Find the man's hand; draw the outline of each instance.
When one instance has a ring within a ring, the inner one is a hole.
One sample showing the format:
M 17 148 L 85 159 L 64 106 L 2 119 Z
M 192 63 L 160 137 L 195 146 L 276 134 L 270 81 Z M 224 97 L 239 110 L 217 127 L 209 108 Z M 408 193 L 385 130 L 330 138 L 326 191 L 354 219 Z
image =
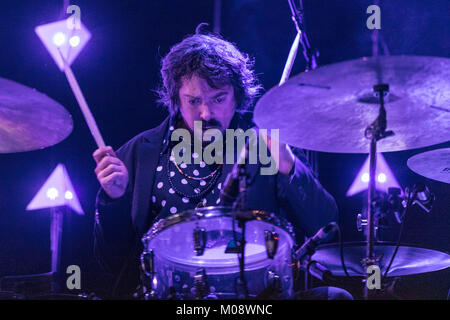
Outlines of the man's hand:
M 288 145 L 284 143 L 280 143 L 278 140 L 279 150 L 278 159 L 275 159 L 279 172 L 285 175 L 288 175 L 294 165 L 295 161 L 295 157 L 292 151 Z M 272 150 L 272 138 L 262 132 L 260 132 L 260 134 L 264 140 L 269 150 Z
M 117 199 L 124 195 L 129 181 L 128 172 L 126 167 L 120 159 L 116 157 L 114 150 L 108 146 L 97 149 L 93 154 L 94 159 L 97 164 L 95 171 L 98 181 L 110 198 Z

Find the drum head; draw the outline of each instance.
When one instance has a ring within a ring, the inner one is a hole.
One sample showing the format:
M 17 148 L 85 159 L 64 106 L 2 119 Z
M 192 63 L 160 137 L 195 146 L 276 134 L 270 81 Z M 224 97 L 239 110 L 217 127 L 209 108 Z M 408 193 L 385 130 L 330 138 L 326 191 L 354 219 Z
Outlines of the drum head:
M 235 272 L 240 268 L 236 253 L 225 253 L 227 246 L 232 245 L 234 239 L 241 239 L 242 231 L 229 208 L 221 207 L 209 207 L 188 211 L 172 216 L 158 222 L 143 238 L 144 246 L 144 251 L 153 251 L 156 256 L 176 264 L 193 267 L 208 268 L 209 274 Z M 265 240 L 265 230 L 278 234 L 278 251 L 292 248 L 294 243 L 288 223 L 268 213 L 259 211 L 247 211 L 243 214 L 250 219 L 246 222 L 245 269 L 249 270 L 264 267 L 271 262 L 267 255 Z M 194 249 L 194 228 L 204 229 L 206 236 L 206 244 L 203 254 L 197 255 Z

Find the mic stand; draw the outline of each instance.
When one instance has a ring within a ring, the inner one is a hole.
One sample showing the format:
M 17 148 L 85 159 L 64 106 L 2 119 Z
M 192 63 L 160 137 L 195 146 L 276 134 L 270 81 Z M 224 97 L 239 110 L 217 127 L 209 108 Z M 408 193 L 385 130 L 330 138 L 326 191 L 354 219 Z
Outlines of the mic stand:
M 299 8 L 297 8 L 293 0 L 288 0 L 289 6 L 292 14 L 291 18 L 297 31 L 296 37 L 291 47 L 279 84 L 279 87 L 286 82 L 289 77 L 296 57 L 299 44 L 301 44 L 303 49 L 303 53 L 306 63 L 305 73 L 306 72 L 313 70 L 317 68 L 317 58 L 319 54 L 317 50 L 312 50 L 307 36 L 305 32 L 304 22 L 304 13 L 302 0 L 299 0 Z M 308 161 L 311 165 L 314 172 L 318 177 L 317 152 L 305 150 Z M 305 271 L 305 286 L 308 282 L 308 273 Z
M 367 271 L 367 267 L 371 265 L 377 265 L 379 260 L 374 254 L 374 245 L 375 239 L 374 232 L 375 228 L 374 213 L 374 199 L 376 188 L 376 176 L 377 142 L 382 139 L 394 135 L 394 131 L 386 131 L 387 124 L 386 111 L 384 105 L 384 98 L 389 92 L 389 84 L 377 84 L 373 88 L 375 95 L 379 97 L 379 102 L 380 106 L 379 110 L 379 114 L 376 120 L 365 129 L 365 138 L 370 139 L 369 166 L 369 172 L 368 201 L 367 226 L 366 231 L 366 256 L 362 261 L 363 266 Z M 364 291 L 364 298 L 368 299 L 370 295 L 366 283 Z M 366 276 L 366 282 L 368 277 Z
M 303 24 L 304 19 L 303 15 L 304 13 L 303 9 L 302 0 L 299 1 L 300 7 L 301 8 L 297 8 L 293 0 L 288 0 L 292 16 L 293 21 L 297 32 L 297 36 L 294 42 L 293 49 L 294 47 L 295 43 L 297 47 L 299 42 L 302 46 L 303 50 L 303 55 L 305 59 L 306 63 L 306 71 L 314 70 L 317 66 L 317 60 L 318 52 L 313 52 L 310 46 L 308 38 L 305 32 L 304 23 Z M 292 66 L 290 64 L 289 73 Z M 295 60 L 295 54 L 293 58 Z M 289 74 L 286 76 L 289 77 Z M 292 62 L 293 65 L 293 59 Z
M 249 218 L 244 215 L 236 214 L 240 211 L 244 211 L 246 202 L 247 184 L 247 174 L 245 168 L 245 164 L 243 164 L 238 166 L 239 194 L 239 196 L 233 204 L 232 209 L 235 214 L 234 219 L 238 220 L 238 225 L 242 231 L 242 237 L 238 243 L 238 256 L 239 264 L 240 276 L 237 282 L 236 286 L 237 295 L 238 299 L 249 299 L 247 282 L 245 276 L 245 251 L 246 239 L 245 241 L 246 223 Z

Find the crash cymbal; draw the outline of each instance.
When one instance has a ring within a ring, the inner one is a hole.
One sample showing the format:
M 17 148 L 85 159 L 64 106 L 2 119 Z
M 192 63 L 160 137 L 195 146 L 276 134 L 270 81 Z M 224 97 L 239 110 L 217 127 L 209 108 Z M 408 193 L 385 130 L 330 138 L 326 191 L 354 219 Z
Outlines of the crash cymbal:
M 450 137 L 450 59 L 435 57 L 405 56 L 381 56 L 377 58 L 364 58 L 327 65 L 298 75 L 289 80 L 281 86 L 273 88 L 263 95 L 256 105 L 254 116 L 255 123 L 262 129 L 280 129 L 280 140 L 294 146 L 315 151 L 346 153 L 369 153 L 369 141 L 364 134 L 366 128 L 377 118 L 379 108 L 378 99 L 373 94 L 373 86 L 380 83 L 385 83 L 390 85 L 389 95 L 385 98 L 385 106 L 387 113 L 387 130 L 393 130 L 396 135 L 380 140 L 377 147 L 379 152 L 397 151 L 423 147 L 447 141 Z
M 36 90 L 6 79 L 0 78 L 0 153 L 10 153 L 27 151 L 41 149 L 55 144 L 65 139 L 71 132 L 73 128 L 72 116 L 60 104 Z
M 445 148 L 441 149 L 438 149 L 418 154 L 408 159 L 407 164 L 410 169 L 418 174 L 427 178 L 450 184 L 450 148 Z
M 450 267 L 450 255 L 439 251 L 417 247 L 407 246 L 400 246 L 398 251 L 388 272 L 388 277 L 401 276 L 438 271 Z M 361 263 L 362 259 L 366 257 L 366 247 L 365 242 L 349 242 L 344 244 L 344 259 L 346 268 L 350 276 L 365 276 L 367 275 Z M 328 244 L 319 246 L 311 260 L 317 261 L 331 271 L 334 276 L 344 276 L 345 274 L 341 264 L 339 244 Z M 381 256 L 379 263 L 380 269 L 383 275 L 389 263 L 395 248 L 395 243 L 380 242 L 375 244 L 374 249 L 375 256 Z

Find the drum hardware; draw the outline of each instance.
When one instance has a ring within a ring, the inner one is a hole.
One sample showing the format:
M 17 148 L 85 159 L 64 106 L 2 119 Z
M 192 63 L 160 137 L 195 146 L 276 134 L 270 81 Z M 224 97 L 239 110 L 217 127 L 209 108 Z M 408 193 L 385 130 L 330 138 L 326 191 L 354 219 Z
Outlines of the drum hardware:
M 401 224 L 401 218 L 403 215 L 406 204 L 403 196 L 401 196 L 402 190 L 398 188 L 389 188 L 387 194 L 380 192 L 376 192 L 377 196 L 373 202 L 374 218 L 374 235 L 375 239 L 380 240 L 378 236 L 378 230 L 381 228 L 388 226 L 387 216 L 393 215 L 398 223 Z M 356 227 L 359 232 L 364 231 L 368 224 L 367 212 L 363 213 L 358 213 L 356 217 Z
M 141 268 L 145 275 L 149 277 L 149 283 L 143 285 L 141 289 L 144 295 L 144 300 L 152 300 L 157 298 L 156 292 L 157 286 L 157 279 L 155 274 L 154 263 L 154 253 L 152 249 L 148 252 L 143 252 L 141 255 Z M 140 295 L 139 289 L 136 293 L 137 296 L 141 296 Z M 150 291 L 148 291 L 147 286 L 150 287 Z
M 265 236 L 265 240 L 267 256 L 269 259 L 273 259 L 277 251 L 278 246 L 279 234 L 273 231 L 265 230 L 264 232 Z
M 426 185 L 420 182 L 421 183 L 416 183 L 413 187 L 413 191 L 414 199 L 413 197 L 412 205 L 417 205 L 427 213 L 430 213 L 432 209 L 433 204 L 435 200 L 435 195 L 432 193 L 430 191 Z
M 268 286 L 272 287 L 274 291 L 281 291 L 281 280 L 279 275 L 278 275 L 273 271 L 269 271 L 267 276 Z
M 389 214 L 393 214 L 396 220 L 399 224 L 401 223 L 402 219 L 403 212 L 406 206 L 406 203 L 401 195 L 401 189 L 397 188 L 388 188 L 388 191 L 386 203 L 386 212 Z
M 245 237 L 246 227 L 246 221 L 240 221 L 242 232 L 242 236 L 241 240 L 237 242 L 239 249 L 240 247 L 240 252 L 238 253 L 239 269 L 239 278 L 236 285 L 236 291 L 238 299 L 248 299 L 249 295 L 248 290 L 247 281 L 245 277 L 245 249 L 246 241 Z
M 333 275 L 330 270 L 318 262 L 311 259 L 308 263 L 307 267 L 307 271 L 309 274 L 322 281 L 325 282 L 333 281 L 334 279 Z
M 367 214 L 366 239 L 367 237 L 366 250 L 366 257 L 361 261 L 365 269 L 371 265 L 378 265 L 379 259 L 375 257 L 373 248 L 375 240 L 375 229 L 376 225 L 375 220 L 375 207 L 376 175 L 377 145 L 378 141 L 394 135 L 393 130 L 386 131 L 387 127 L 387 116 L 384 104 L 384 99 L 389 92 L 389 85 L 383 83 L 372 86 L 375 94 L 379 99 L 379 114 L 372 124 L 367 127 L 364 133 L 365 137 L 370 140 L 369 165 L 368 207 Z M 368 300 L 370 292 L 366 285 L 364 297 Z M 378 68 L 377 75 L 380 80 L 381 76 L 378 74 L 381 72 Z
M 194 250 L 197 256 L 202 256 L 205 249 L 206 243 L 206 233 L 204 228 L 200 228 L 199 229 L 198 224 L 194 230 L 193 230 Z
M 249 141 L 247 141 L 240 154 L 238 160 L 233 167 L 232 171 L 227 175 L 221 194 L 221 200 L 226 204 L 232 203 L 232 210 L 236 213 L 233 217 L 232 226 L 233 236 L 233 240 L 228 243 L 225 253 L 237 253 L 239 264 L 239 278 L 236 282 L 236 293 L 238 299 L 248 299 L 248 291 L 247 282 L 245 276 L 245 257 L 246 235 L 246 222 L 249 221 L 247 216 L 240 214 L 240 212 L 245 212 L 247 188 L 247 182 L 248 176 L 246 169 L 245 162 L 248 156 Z M 235 228 L 235 219 L 242 231 L 241 239 L 237 239 Z
M 367 225 L 367 219 L 362 217 L 362 214 L 358 213 L 357 216 L 357 223 L 356 221 L 357 226 L 357 230 L 361 232 Z
M 143 252 L 141 255 L 141 265 L 142 269 L 146 275 L 151 277 L 152 279 L 154 275 L 154 254 L 153 250 L 148 251 L 150 252 Z
M 256 299 L 262 299 L 267 300 L 280 299 L 282 292 L 282 283 L 280 277 L 273 271 L 269 270 L 266 276 L 266 280 L 267 284 L 265 289 L 260 293 L 256 296 Z
M 195 297 L 198 301 L 199 300 L 206 298 L 210 293 L 208 279 L 206 272 L 207 271 L 203 268 L 196 272 L 196 275 L 194 276 L 195 292 Z
M 281 298 L 293 298 L 292 262 L 293 234 L 289 224 L 281 218 L 269 213 L 256 210 L 236 213 L 229 207 L 205 207 L 179 213 L 168 217 L 154 224 L 143 238 L 144 252 L 154 251 L 154 277 L 159 283 L 154 289 L 156 294 L 149 298 L 167 299 L 176 297 L 169 292 L 174 289 L 179 299 L 235 299 L 245 297 L 246 291 L 249 297 L 255 298 L 272 282 L 260 280 L 266 278 L 269 270 L 277 275 L 281 281 Z M 241 280 L 241 263 L 235 256 L 224 253 L 228 245 L 233 242 L 235 249 L 239 245 L 243 232 L 238 226 L 238 218 L 247 221 L 243 225 L 246 230 L 245 271 L 247 291 Z M 192 248 L 194 228 L 203 228 L 207 230 L 206 235 L 207 240 L 203 255 L 197 256 Z M 278 245 L 277 252 L 272 260 L 267 257 L 264 230 L 270 230 L 278 235 Z M 147 266 L 147 273 L 143 272 L 144 281 L 150 289 L 151 275 Z M 197 287 L 201 288 L 197 294 Z M 235 229 L 232 233 L 233 224 Z

